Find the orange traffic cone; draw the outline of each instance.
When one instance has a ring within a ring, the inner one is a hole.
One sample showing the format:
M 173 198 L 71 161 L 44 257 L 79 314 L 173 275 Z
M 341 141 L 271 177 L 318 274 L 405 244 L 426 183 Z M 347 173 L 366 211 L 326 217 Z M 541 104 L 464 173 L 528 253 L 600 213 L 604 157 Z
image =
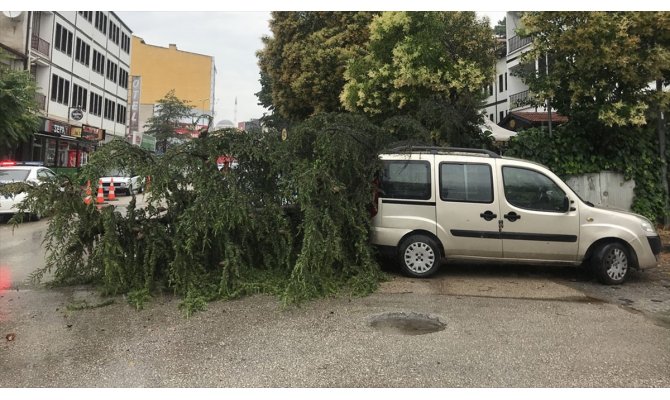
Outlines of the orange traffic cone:
M 113 201 L 117 200 L 115 194 L 115 189 L 114 185 L 113 178 L 110 178 L 110 183 L 108 197 L 108 201 Z
M 86 192 L 86 197 L 84 198 L 84 202 L 86 205 L 91 204 L 92 200 L 92 194 L 91 189 L 90 180 L 87 181 Z
M 102 180 L 99 180 L 98 192 L 97 193 L 96 203 L 100 204 L 104 202 L 104 200 L 103 185 Z

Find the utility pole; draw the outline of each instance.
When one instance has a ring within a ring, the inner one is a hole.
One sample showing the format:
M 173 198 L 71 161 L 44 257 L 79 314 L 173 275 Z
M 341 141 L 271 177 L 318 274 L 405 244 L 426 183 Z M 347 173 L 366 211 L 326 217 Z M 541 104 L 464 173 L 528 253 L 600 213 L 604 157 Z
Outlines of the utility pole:
M 664 113 L 659 99 L 657 102 L 658 110 L 658 115 L 657 128 L 659 144 L 659 155 L 661 162 L 661 176 L 664 198 L 664 202 L 663 225 L 666 230 L 669 227 L 670 223 L 668 214 L 670 207 L 667 164 L 666 153 L 666 137 Z M 656 90 L 661 96 L 663 88 L 663 80 L 656 80 Z

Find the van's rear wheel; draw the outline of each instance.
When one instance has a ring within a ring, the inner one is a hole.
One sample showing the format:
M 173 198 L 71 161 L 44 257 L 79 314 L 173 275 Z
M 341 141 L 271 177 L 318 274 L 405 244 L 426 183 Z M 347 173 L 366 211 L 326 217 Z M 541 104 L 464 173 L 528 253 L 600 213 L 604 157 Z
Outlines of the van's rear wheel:
M 433 275 L 438 269 L 440 264 L 441 256 L 440 250 L 436 242 L 428 236 L 424 235 L 416 234 L 405 239 L 402 243 L 399 249 L 399 262 L 404 273 L 413 277 L 424 278 Z
M 623 283 L 628 276 L 631 266 L 631 259 L 627 249 L 621 243 L 607 243 L 600 246 L 594 253 L 591 262 L 592 268 L 598 280 L 602 283 L 608 285 L 614 285 Z

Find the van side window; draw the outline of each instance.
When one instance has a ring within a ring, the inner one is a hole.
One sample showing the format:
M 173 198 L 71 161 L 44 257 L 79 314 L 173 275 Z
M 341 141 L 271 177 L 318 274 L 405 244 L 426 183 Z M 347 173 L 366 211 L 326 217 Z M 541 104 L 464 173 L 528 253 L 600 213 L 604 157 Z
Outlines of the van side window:
M 380 189 L 380 197 L 385 198 L 411 199 L 418 200 L 427 200 L 431 198 L 431 186 L 430 163 L 426 161 L 400 161 L 384 161 Z
M 562 212 L 564 205 L 565 192 L 553 182 L 550 178 L 539 172 L 532 170 L 523 168 L 506 166 L 502 168 L 504 192 L 507 201 L 514 206 L 530 210 L 552 212 Z
M 483 203 L 493 203 L 493 194 L 492 171 L 490 165 L 486 164 L 456 163 L 440 163 L 440 198 L 445 201 Z

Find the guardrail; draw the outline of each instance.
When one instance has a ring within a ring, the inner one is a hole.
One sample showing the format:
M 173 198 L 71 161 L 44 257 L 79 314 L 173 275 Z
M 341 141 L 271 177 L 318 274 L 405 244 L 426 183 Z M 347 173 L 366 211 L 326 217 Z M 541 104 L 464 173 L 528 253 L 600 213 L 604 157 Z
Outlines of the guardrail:
M 50 43 L 36 35 L 33 35 L 31 39 L 31 49 L 35 50 L 44 55 L 48 57 L 49 55 Z
M 510 108 L 515 108 L 523 106 L 529 103 L 530 93 L 529 89 L 524 91 L 513 94 L 509 96 L 509 100 Z
M 531 43 L 532 41 L 531 37 L 526 37 L 514 36 L 508 39 L 508 54 L 509 54 Z

